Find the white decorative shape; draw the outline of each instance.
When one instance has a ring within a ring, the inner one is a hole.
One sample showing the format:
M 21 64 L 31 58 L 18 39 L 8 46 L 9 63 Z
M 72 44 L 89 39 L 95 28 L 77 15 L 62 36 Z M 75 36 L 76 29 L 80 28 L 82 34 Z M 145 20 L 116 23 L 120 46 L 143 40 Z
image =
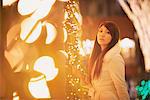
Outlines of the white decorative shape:
M 50 94 L 46 81 L 44 77 L 44 75 L 42 75 L 40 76 L 35 78 L 31 78 L 30 82 L 28 84 L 28 88 L 31 94 L 34 98 L 50 98 Z
M 2 5 L 5 6 L 9 6 L 18 0 L 2 0 Z
M 37 20 L 41 19 L 47 16 L 49 13 L 51 9 L 51 7 L 52 7 L 56 0 L 41 0 L 40 5 L 37 10 L 33 13 L 31 17 Z
M 41 1 L 42 0 L 19 0 L 18 5 L 18 12 L 22 15 L 27 15 L 32 13 L 36 10 L 37 10 L 40 5 Z
M 55 67 L 55 63 L 52 57 L 47 56 L 43 56 L 39 58 L 35 61 L 34 68 L 34 70 L 42 73 L 46 76 L 46 80 L 48 81 L 52 80 L 56 77 L 58 73 L 58 69 Z
M 26 43 L 32 43 L 36 41 L 39 37 L 41 33 L 42 27 L 42 25 L 40 21 L 37 26 L 33 31 L 29 37 L 27 38 Z
M 26 18 L 26 19 L 22 21 L 21 25 L 21 29 L 20 38 L 23 40 L 25 40 L 30 32 L 31 32 L 32 28 L 33 28 L 37 21 L 32 18 L 28 17 L 30 18 Z
M 53 42 L 56 37 L 57 33 L 56 29 L 52 24 L 48 23 L 46 23 L 47 36 L 46 39 L 46 44 L 49 44 Z

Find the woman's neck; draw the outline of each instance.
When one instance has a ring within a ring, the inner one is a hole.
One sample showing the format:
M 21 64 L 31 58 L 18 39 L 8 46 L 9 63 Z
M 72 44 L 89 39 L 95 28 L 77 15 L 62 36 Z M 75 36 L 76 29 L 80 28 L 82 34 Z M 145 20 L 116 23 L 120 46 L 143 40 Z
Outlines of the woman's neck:
M 102 51 L 108 46 L 105 45 L 101 45 L 101 49 Z

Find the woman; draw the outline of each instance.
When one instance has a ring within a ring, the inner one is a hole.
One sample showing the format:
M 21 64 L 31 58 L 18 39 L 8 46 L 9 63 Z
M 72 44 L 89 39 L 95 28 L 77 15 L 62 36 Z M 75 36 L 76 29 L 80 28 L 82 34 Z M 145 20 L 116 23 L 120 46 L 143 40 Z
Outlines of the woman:
M 116 25 L 112 22 L 111 22 L 105 21 L 107 22 L 104 22 L 99 26 L 98 31 L 95 42 L 92 54 L 90 58 L 89 67 L 88 65 L 89 73 L 89 80 L 91 84 L 90 87 L 89 91 L 89 95 L 90 95 L 92 100 L 129 100 L 129 97 L 125 80 L 125 64 L 123 59 L 120 54 L 120 48 L 118 43 L 119 37 L 119 31 Z

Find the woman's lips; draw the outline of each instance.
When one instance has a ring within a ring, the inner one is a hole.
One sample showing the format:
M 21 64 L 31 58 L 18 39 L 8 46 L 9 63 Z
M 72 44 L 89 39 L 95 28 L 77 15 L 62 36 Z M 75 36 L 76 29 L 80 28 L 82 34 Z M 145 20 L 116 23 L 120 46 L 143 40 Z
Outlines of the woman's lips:
M 101 39 L 98 40 L 103 41 L 105 40 L 101 38 Z

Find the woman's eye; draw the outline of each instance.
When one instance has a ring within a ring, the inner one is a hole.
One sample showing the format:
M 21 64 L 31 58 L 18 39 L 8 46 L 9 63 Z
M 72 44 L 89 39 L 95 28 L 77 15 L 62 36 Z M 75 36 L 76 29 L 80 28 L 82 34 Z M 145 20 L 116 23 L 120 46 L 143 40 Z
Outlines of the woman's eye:
M 106 32 L 109 34 L 110 34 L 110 32 Z
M 100 32 L 102 32 L 101 30 Z

